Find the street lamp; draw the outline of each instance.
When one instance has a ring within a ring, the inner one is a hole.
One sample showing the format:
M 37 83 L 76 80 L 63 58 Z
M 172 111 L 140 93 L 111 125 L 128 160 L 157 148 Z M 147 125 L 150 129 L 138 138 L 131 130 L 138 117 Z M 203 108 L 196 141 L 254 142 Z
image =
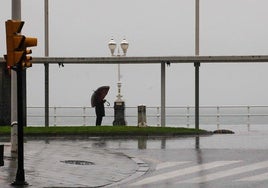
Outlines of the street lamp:
M 118 102 L 122 102 L 123 101 L 122 99 L 121 90 L 122 84 L 120 80 L 121 75 L 120 72 L 120 64 L 118 64 L 118 83 L 117 81 L 118 92 L 116 101 Z M 127 51 L 129 44 L 126 40 L 127 39 L 123 39 L 123 40 L 120 45 L 123 52 L 123 55 L 120 55 L 119 49 L 118 47 L 118 52 L 116 56 L 120 57 L 121 56 L 126 56 Z M 117 44 L 116 43 L 114 40 L 115 39 L 111 39 L 109 43 L 108 44 L 112 56 L 115 56 L 115 52 Z
M 121 91 L 122 84 L 120 80 L 121 75 L 120 74 L 120 63 L 118 63 L 118 80 L 117 84 L 118 90 L 117 98 L 114 103 L 114 113 L 115 119 L 113 123 L 113 125 L 126 125 L 125 116 L 125 104 L 122 98 Z M 124 54 L 120 55 L 120 50 L 118 47 L 118 52 L 116 56 L 118 57 L 122 56 L 126 56 L 127 50 L 129 46 L 129 44 L 126 40 L 124 38 L 120 45 L 121 48 Z M 113 38 L 112 38 L 108 44 L 109 49 L 110 49 L 112 57 L 113 56 L 115 56 L 115 52 L 117 45 Z
M 124 54 L 122 55 L 125 56 L 126 56 L 127 50 L 129 46 L 129 43 L 125 40 L 127 39 L 122 39 L 124 40 L 120 43 L 122 44 L 120 44 Z
M 111 39 L 109 43 L 108 44 L 109 48 L 111 52 L 111 55 L 114 56 L 114 52 L 116 48 L 116 41 L 115 43 L 114 39 Z

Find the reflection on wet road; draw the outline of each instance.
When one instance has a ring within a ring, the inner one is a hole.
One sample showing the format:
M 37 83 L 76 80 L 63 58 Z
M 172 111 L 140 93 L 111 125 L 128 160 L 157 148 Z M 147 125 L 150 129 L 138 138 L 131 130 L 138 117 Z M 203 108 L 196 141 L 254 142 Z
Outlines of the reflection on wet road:
M 268 187 L 268 131 L 252 130 L 250 131 L 239 131 L 235 134 L 227 135 L 196 136 L 172 138 L 160 138 L 114 139 L 106 139 L 98 137 L 69 139 L 65 138 L 50 138 L 26 139 L 25 148 L 25 165 L 26 181 L 33 187 L 95 187 L 99 186 L 110 187 L 142 187 L 146 188 L 159 187 L 211 188 L 224 187 Z M 0 187 L 10 187 L 10 183 L 14 180 L 16 168 L 16 158 L 10 154 L 10 143 L 3 141 L 5 145 L 5 166 L 1 167 L 0 176 Z

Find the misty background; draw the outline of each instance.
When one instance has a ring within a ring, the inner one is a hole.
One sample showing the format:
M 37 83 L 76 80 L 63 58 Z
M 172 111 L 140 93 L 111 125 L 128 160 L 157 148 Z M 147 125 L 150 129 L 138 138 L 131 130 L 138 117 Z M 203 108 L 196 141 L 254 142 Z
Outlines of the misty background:
M 49 0 L 49 53 L 51 57 L 110 57 L 108 43 L 112 37 L 119 45 L 124 37 L 129 43 L 128 56 L 181 56 L 194 55 L 195 13 L 195 0 L 75 0 Z M 268 0 L 200 0 L 200 55 L 267 55 L 268 47 L 268 13 L 267 9 L 268 5 Z M 268 105 L 268 88 L 267 84 L 268 76 L 268 64 L 253 63 L 241 64 L 206 64 L 202 63 L 200 69 L 200 105 Z M 50 65 L 50 106 L 89 106 L 91 93 L 99 86 L 107 85 L 111 87 L 107 100 L 113 103 L 117 94 L 117 65 L 74 65 L 66 65 L 60 69 L 58 65 Z M 138 65 L 121 65 L 122 94 L 127 106 L 136 106 L 143 103 L 149 106 L 160 106 L 160 64 L 140 64 Z M 166 70 L 166 106 L 194 105 L 194 64 L 176 64 L 172 64 Z M 24 36 L 38 37 L 38 46 L 32 48 L 33 57 L 44 57 L 44 0 L 22 0 L 22 14 L 21 19 L 25 22 L 22 32 Z M 27 70 L 27 100 L 28 106 L 44 106 L 44 65 L 35 65 Z M 5 21 L 11 18 L 11 0 L 1 0 L 0 13 L 0 54 L 6 54 L 5 27 Z

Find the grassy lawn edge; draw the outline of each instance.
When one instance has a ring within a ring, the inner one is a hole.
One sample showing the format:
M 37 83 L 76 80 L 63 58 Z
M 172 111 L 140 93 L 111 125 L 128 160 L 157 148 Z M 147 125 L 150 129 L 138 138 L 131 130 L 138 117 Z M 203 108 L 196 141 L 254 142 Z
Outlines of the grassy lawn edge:
M 126 126 L 59 126 L 55 127 L 24 127 L 24 136 L 63 136 L 71 135 L 100 136 L 107 136 L 111 137 L 116 136 L 169 136 L 190 135 L 199 135 L 212 134 L 211 132 L 204 130 L 200 129 L 198 130 L 193 128 L 189 128 L 159 127 L 148 127 Z M 6 136 L 10 135 L 10 130 L 11 132 L 10 126 L 0 126 L 0 135 L 4 135 Z

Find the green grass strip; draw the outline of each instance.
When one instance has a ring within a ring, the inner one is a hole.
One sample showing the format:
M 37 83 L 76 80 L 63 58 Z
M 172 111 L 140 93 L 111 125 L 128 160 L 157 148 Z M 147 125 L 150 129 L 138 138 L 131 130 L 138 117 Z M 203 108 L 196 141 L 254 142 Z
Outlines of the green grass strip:
M 126 126 L 59 126 L 55 127 L 24 127 L 24 134 L 30 136 L 36 136 L 40 135 L 45 136 L 50 136 L 73 135 L 77 135 L 98 136 L 169 136 L 184 135 L 205 134 L 209 134 L 210 132 L 203 130 L 198 130 L 191 128 L 184 128 L 162 127 L 148 127 Z M 10 135 L 10 126 L 2 126 L 0 129 L 0 135 Z

